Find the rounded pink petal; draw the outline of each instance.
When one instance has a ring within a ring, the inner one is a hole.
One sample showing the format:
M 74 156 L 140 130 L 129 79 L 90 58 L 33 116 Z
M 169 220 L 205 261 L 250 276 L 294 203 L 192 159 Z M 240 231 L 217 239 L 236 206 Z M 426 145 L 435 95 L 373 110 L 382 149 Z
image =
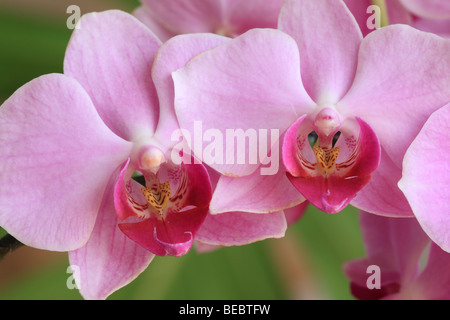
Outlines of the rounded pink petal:
M 83 245 L 87 240 L 93 228 L 104 191 L 112 173 L 126 158 L 131 150 L 130 144 L 113 134 L 102 121 L 85 91 L 75 80 L 61 74 L 53 74 L 40 77 L 28 83 L 14 93 L 0 108 L 0 143 L 1 147 L 0 160 L 2 167 L 0 174 L 0 225 L 20 241 L 29 246 L 50 250 L 61 251 L 73 250 Z
M 312 108 L 314 104 L 303 90 L 299 72 L 300 67 L 297 47 L 293 39 L 278 30 L 266 29 L 256 29 L 244 34 L 196 57 L 185 67 L 173 73 L 175 88 L 175 107 L 180 126 L 190 134 L 193 153 L 203 161 L 203 147 L 215 143 L 220 158 L 216 161 L 204 161 L 220 173 L 231 176 L 243 176 L 251 174 L 260 167 L 259 158 L 251 164 L 249 147 L 238 150 L 238 144 L 232 136 L 239 130 L 242 138 L 246 133 L 258 136 L 260 129 L 278 130 L 279 137 L 296 118 L 298 114 L 303 114 Z M 207 143 L 206 134 L 213 136 L 213 142 Z M 244 163 L 238 163 L 238 157 L 244 157 Z
M 261 175 L 259 169 L 249 176 L 234 178 L 233 177 L 221 176 L 215 189 L 210 206 L 210 210 L 212 214 L 234 211 L 260 213 L 266 213 L 280 211 L 298 205 L 306 200 L 295 188 L 290 182 L 286 176 L 286 170 L 281 163 L 277 175 Z
M 152 73 L 152 78 L 158 94 L 160 106 L 160 114 L 157 128 L 153 139 L 159 141 L 161 145 L 170 146 L 171 136 L 179 127 L 175 112 L 174 103 L 174 85 L 171 73 L 184 66 L 195 56 L 207 50 L 210 50 L 230 39 L 212 34 L 191 34 L 189 35 L 181 35 L 168 40 L 159 50 L 154 62 Z
M 422 32 L 405 25 L 394 25 L 383 28 L 371 33 L 362 41 L 357 72 L 353 86 L 345 97 L 339 102 L 338 110 L 347 116 L 358 116 L 368 123 L 375 131 L 383 147 L 396 166 L 400 167 L 406 150 L 418 133 L 430 114 L 450 101 L 450 41 L 428 33 Z
M 373 177 L 372 192 L 368 192 L 369 188 L 364 188 L 358 197 L 358 202 L 373 203 L 374 206 L 364 205 L 359 208 L 384 215 L 411 215 L 411 211 L 398 190 L 397 183 L 400 178 L 403 158 L 407 149 L 431 113 L 446 104 L 450 98 L 450 42 L 440 37 L 419 31 L 406 25 L 395 25 L 379 29 L 369 34 L 362 42 L 357 73 L 352 87 L 344 98 L 338 104 L 338 110 L 346 116 L 358 116 L 368 123 L 375 131 L 385 155 Z M 397 213 L 393 210 L 393 206 L 398 207 Z
M 279 19 L 279 29 L 292 36 L 298 44 L 302 66 L 301 73 L 305 88 L 310 95 L 318 104 L 327 103 L 335 103 L 341 99 L 350 87 L 353 81 L 356 69 L 358 52 L 362 37 L 361 31 L 354 17 L 342 1 L 328 0 L 286 0 L 282 8 Z
M 80 21 L 82 27 L 74 32 L 70 40 L 66 53 L 64 64 L 64 73 L 79 81 L 91 97 L 101 117 L 111 130 L 123 138 L 130 141 L 144 135 L 151 136 L 155 130 L 159 114 L 159 108 L 157 96 L 151 77 L 151 70 L 155 55 L 160 46 L 160 42 L 147 27 L 130 14 L 116 10 L 99 13 L 91 13 L 84 15 Z
M 235 246 L 248 244 L 268 238 L 280 238 L 284 236 L 287 226 L 286 219 L 282 211 L 268 214 L 259 214 L 244 212 L 228 212 L 214 215 L 208 214 L 204 222 L 196 235 L 196 240 L 206 244 L 220 246 Z
M 405 195 L 409 202 L 415 215 L 428 236 L 444 250 L 450 253 L 450 201 L 450 168 L 448 160 L 445 156 L 450 150 L 450 103 L 444 107 L 433 113 L 409 148 L 405 156 L 403 164 L 403 175 L 398 185 Z
M 120 231 L 118 225 L 119 221 L 115 212 L 113 194 L 114 178 L 110 183 L 106 190 L 102 205 L 97 218 L 94 229 L 86 245 L 74 251 L 69 252 L 69 259 L 77 286 L 82 296 L 86 299 L 106 299 L 109 295 L 133 281 L 139 274 L 147 268 L 154 256 L 151 252 L 143 248 Z

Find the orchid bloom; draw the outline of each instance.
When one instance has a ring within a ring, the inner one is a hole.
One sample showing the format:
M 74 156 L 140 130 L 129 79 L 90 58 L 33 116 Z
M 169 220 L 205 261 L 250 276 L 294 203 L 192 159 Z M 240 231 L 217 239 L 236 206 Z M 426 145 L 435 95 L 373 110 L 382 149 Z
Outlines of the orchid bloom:
M 420 30 L 434 33 L 447 38 L 450 38 L 450 4 L 448 1 L 436 0 L 391 0 L 386 2 L 389 20 L 390 24 L 397 23 L 403 23 L 408 24 Z
M 288 226 L 298 220 L 306 210 L 307 204 L 302 197 L 297 206 L 284 210 L 276 210 L 266 215 L 262 215 L 257 212 L 249 210 L 259 205 L 267 205 L 272 199 L 263 195 L 258 198 L 248 198 L 246 202 L 240 202 L 247 207 L 235 207 L 216 215 L 208 214 L 196 234 L 195 239 L 198 244 L 197 248 L 245 245 L 268 238 L 279 238 L 284 236 Z M 170 71 L 183 67 L 193 57 L 203 52 L 214 48 L 230 40 L 226 37 L 213 34 L 180 35 L 172 38 L 165 42 L 158 52 L 153 69 L 153 80 L 160 84 L 157 88 L 160 102 L 164 107 L 165 115 L 161 115 L 160 122 L 164 124 L 164 136 L 172 137 L 178 142 L 179 137 L 184 143 L 184 137 L 176 136 L 178 125 L 175 115 L 173 96 L 174 96 L 174 87 Z M 255 189 L 254 179 L 244 177 L 243 182 L 235 191 L 239 192 Z M 205 165 L 209 173 L 213 189 L 217 189 L 221 175 L 210 167 Z
M 448 160 L 441 155 L 450 152 L 450 104 L 447 105 L 433 113 L 427 121 L 407 151 L 403 163 L 403 175 L 399 182 L 399 186 L 408 200 L 416 217 L 423 229 L 431 239 L 445 251 L 450 252 L 450 172 Z
M 260 169 L 265 163 L 266 157 L 254 163 L 221 162 L 215 161 L 205 162 L 223 175 L 214 192 L 209 210 L 216 212 L 252 204 L 254 212 L 270 212 L 271 208 L 284 209 L 302 202 L 285 183 L 289 180 L 298 192 L 318 208 L 329 213 L 340 212 L 348 203 L 372 213 L 393 216 L 413 216 L 410 206 L 397 184 L 401 177 L 402 160 L 406 150 L 430 114 L 450 100 L 450 41 L 403 25 L 391 26 L 374 31 L 364 38 L 353 16 L 342 1 L 328 0 L 288 0 L 284 4 L 279 17 L 279 30 L 263 29 L 252 30 L 194 58 L 183 68 L 173 73 L 175 88 L 175 106 L 180 126 L 195 135 L 195 124 L 201 122 L 203 130 L 216 129 L 224 135 L 229 129 L 254 130 L 278 130 L 283 139 L 282 150 L 283 161 L 275 175 L 262 175 Z M 243 181 L 252 181 L 252 187 L 239 188 Z M 272 142 L 271 152 L 276 154 L 278 145 Z M 249 160 L 250 150 L 240 150 Z M 195 156 L 201 156 L 201 151 L 193 149 Z M 260 196 L 261 203 L 250 202 Z
M 428 238 L 415 218 L 395 218 L 383 217 L 361 212 L 360 220 L 367 256 L 368 257 L 347 262 L 344 266 L 344 272 L 351 282 L 351 292 L 356 298 L 366 300 L 382 299 L 395 300 L 407 300 L 416 299 L 421 300 L 450 299 L 450 271 L 448 267 L 450 260 L 450 254 L 444 251 Z
M 450 38 L 450 5 L 448 1 L 436 0 L 385 0 L 385 12 L 377 11 L 381 14 L 386 14 L 388 24 L 406 24 L 423 31 L 434 33 L 443 37 Z M 369 29 L 372 21 L 367 21 L 373 19 L 372 1 L 368 0 L 345 0 L 346 4 L 354 15 L 358 22 L 364 35 L 366 35 L 375 29 Z
M 177 34 L 200 33 L 213 33 L 230 37 L 234 37 L 241 34 L 250 29 L 258 27 L 263 28 L 276 28 L 278 16 L 283 0 L 195 0 L 141 0 L 142 6 L 135 10 L 134 14 L 152 30 L 163 42 Z
M 167 110 L 167 85 L 173 64 L 160 64 L 161 59 L 155 58 L 161 43 L 145 25 L 129 14 L 114 10 L 84 15 L 81 20 L 82 28 L 74 31 L 67 49 L 64 62 L 64 74 L 48 74 L 33 80 L 16 91 L 0 108 L 0 161 L 2 168 L 0 175 L 0 225 L 25 245 L 53 251 L 69 251 L 70 264 L 79 268 L 77 284 L 83 297 L 90 299 L 102 299 L 130 282 L 147 267 L 154 255 L 182 255 L 190 249 L 196 232 L 206 216 L 212 192 L 208 173 L 203 165 L 190 162 L 174 163 L 167 154 L 173 152 L 171 139 L 166 133 L 175 122 L 172 110 Z M 134 172 L 139 172 L 146 183 L 141 185 L 131 178 Z

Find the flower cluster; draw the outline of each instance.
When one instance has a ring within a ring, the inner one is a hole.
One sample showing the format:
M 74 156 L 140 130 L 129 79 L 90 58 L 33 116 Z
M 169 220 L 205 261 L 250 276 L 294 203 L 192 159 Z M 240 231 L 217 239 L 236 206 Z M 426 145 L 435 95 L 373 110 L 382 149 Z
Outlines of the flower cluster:
M 248 244 L 268 238 L 282 238 L 289 225 L 299 220 L 309 203 L 326 213 L 337 214 L 350 204 L 361 210 L 361 222 L 368 258 L 350 262 L 343 267 L 351 282 L 352 293 L 358 298 L 450 298 L 450 273 L 443 266 L 450 259 L 450 170 L 445 155 L 450 149 L 450 42 L 442 28 L 450 33 L 450 7 L 441 1 L 391 1 L 386 7 L 391 25 L 373 30 L 364 29 L 370 1 L 302 0 L 164 0 L 142 0 L 142 5 L 132 15 L 118 10 L 84 14 L 66 49 L 63 74 L 46 74 L 22 86 L 0 108 L 0 226 L 26 245 L 47 250 L 68 251 L 71 264 L 80 266 L 80 291 L 85 299 L 102 299 L 134 280 L 156 256 L 182 256 L 197 242 L 199 250 Z M 368 265 L 378 265 L 383 272 L 380 291 L 366 289 L 366 271 Z M 423 252 L 429 256 L 423 271 L 416 266 Z M 439 269 L 441 282 L 435 276 Z

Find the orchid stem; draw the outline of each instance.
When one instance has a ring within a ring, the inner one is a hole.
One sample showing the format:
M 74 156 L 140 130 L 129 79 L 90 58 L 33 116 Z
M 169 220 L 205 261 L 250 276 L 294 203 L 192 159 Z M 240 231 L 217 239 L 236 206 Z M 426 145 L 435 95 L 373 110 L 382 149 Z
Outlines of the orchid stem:
M 386 0 L 372 0 L 372 4 L 378 6 L 381 10 L 381 24 L 380 22 L 381 27 L 384 27 L 389 25 L 388 10 L 387 12 Z
M 9 253 L 23 246 L 23 243 L 22 243 L 15 238 L 9 234 L 8 234 L 1 238 L 0 239 L 0 261 Z

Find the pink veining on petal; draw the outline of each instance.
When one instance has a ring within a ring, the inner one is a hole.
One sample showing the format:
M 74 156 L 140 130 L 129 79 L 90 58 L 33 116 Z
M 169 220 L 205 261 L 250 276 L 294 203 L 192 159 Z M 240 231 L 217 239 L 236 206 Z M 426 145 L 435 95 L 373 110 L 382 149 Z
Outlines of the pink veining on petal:
M 20 241 L 29 246 L 49 250 L 62 251 L 73 250 L 83 245 L 87 240 L 94 227 L 95 221 L 107 183 L 114 171 L 126 159 L 132 145 L 111 132 L 101 120 L 89 96 L 77 81 L 61 74 L 50 74 L 34 79 L 17 90 L 0 108 L 0 161 L 2 169 L 0 175 L 0 225 Z

